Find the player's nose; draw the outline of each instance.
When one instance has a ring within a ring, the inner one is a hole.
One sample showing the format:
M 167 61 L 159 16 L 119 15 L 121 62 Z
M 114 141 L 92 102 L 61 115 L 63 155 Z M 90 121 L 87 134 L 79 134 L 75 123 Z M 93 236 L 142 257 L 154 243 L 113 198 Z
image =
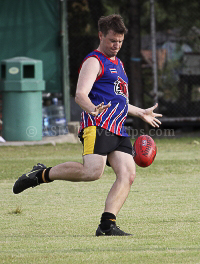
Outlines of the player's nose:
M 119 49 L 120 45 L 119 42 L 115 42 L 114 44 L 114 48 Z

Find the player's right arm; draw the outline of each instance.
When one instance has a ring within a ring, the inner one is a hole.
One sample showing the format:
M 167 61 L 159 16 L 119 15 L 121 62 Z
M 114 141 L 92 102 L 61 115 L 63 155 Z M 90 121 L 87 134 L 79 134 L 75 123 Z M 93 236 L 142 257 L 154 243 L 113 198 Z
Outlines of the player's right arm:
M 134 116 L 138 117 L 140 118 L 154 127 L 160 127 L 158 126 L 162 123 L 156 118 L 158 117 L 162 117 L 162 114 L 160 114 L 154 113 L 155 108 L 159 105 L 156 103 L 155 105 L 147 109 L 143 109 L 132 105 L 130 103 L 128 106 L 128 114 Z
M 94 105 L 91 101 L 88 96 L 97 77 L 100 75 L 101 71 L 101 67 L 99 61 L 94 57 L 90 57 L 84 62 L 80 71 L 76 90 L 75 101 L 82 109 L 89 113 L 90 113 L 95 116 L 99 114 L 101 112 L 106 108 L 110 106 L 111 105 L 105 105 L 102 103 L 97 106 Z

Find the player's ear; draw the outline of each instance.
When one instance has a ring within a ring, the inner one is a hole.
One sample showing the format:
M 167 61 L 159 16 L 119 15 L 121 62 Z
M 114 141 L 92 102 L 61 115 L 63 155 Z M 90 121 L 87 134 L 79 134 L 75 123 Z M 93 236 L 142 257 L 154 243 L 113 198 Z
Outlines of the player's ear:
M 98 33 L 98 34 L 100 41 L 102 40 L 103 34 L 100 30 Z

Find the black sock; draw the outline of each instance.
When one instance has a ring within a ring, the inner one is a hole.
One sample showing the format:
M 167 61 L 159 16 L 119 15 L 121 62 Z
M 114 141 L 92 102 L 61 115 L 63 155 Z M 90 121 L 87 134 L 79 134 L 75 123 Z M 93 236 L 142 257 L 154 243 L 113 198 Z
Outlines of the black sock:
M 52 180 L 50 180 L 49 176 L 49 172 L 52 167 L 48 167 L 45 171 L 44 174 L 44 178 L 47 183 L 50 182 L 54 181 Z
M 104 212 L 102 215 L 101 219 L 100 228 L 103 230 L 108 230 L 110 228 L 111 224 L 117 225 L 116 224 L 116 216 L 113 214 L 108 212 Z
M 45 182 L 48 183 L 48 182 L 52 182 L 53 181 L 49 179 L 49 172 L 52 167 L 50 167 L 42 171 L 39 171 L 36 175 L 36 176 L 38 179 L 38 183 L 41 184 Z M 44 175 L 42 174 L 44 173 Z M 43 179 L 44 176 L 44 180 Z M 43 178 L 42 176 L 43 175 Z

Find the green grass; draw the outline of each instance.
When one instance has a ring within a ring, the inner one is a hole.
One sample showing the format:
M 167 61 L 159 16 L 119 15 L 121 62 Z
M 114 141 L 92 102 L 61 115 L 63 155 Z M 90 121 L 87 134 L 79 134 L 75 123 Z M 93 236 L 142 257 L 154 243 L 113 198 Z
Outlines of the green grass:
M 117 218 L 117 223 L 125 231 L 133 233 L 134 237 L 95 237 L 94 234 L 99 222 L 107 194 L 115 178 L 112 169 L 107 167 L 103 176 L 99 181 L 88 183 L 55 182 L 27 190 L 17 196 L 12 193 L 12 187 L 15 180 L 23 173 L 31 169 L 35 163 L 41 162 L 49 166 L 71 160 L 80 162 L 82 149 L 81 144 L 64 144 L 53 146 L 49 145 L 43 146 L 1 147 L 0 152 L 0 263 L 30 263 L 39 264 L 98 263 L 146 263 L 150 264 L 177 263 L 200 263 L 200 194 L 199 190 L 200 182 L 199 170 L 200 164 L 200 147 L 198 138 L 183 138 L 179 139 L 166 139 L 156 140 L 158 152 L 155 162 L 148 168 L 137 168 L 137 176 L 127 200 Z

